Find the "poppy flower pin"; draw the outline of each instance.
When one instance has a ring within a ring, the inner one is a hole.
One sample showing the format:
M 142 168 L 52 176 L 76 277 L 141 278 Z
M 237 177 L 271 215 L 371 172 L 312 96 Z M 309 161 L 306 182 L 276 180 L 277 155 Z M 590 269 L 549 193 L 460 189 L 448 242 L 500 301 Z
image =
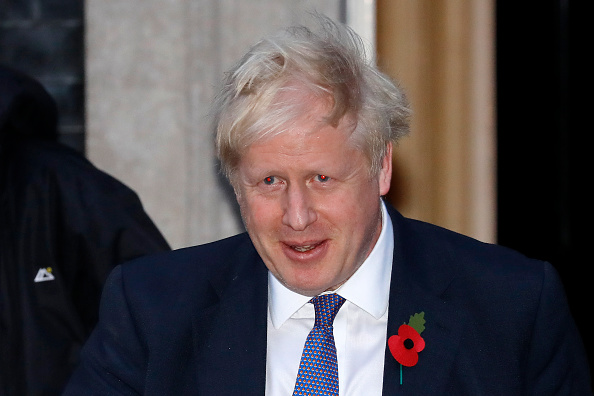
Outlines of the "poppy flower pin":
M 388 347 L 393 356 L 400 365 L 400 382 L 402 385 L 402 366 L 411 367 L 417 364 L 419 358 L 417 354 L 425 348 L 425 341 L 420 335 L 425 329 L 424 311 L 410 316 L 409 323 L 401 325 L 398 330 L 398 334 L 391 336 L 388 340 Z

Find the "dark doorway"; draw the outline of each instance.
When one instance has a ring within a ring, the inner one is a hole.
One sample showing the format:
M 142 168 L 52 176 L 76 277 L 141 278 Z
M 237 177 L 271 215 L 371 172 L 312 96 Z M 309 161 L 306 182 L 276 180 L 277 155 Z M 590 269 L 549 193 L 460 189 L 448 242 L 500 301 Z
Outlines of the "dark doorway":
M 588 144 L 593 133 L 592 82 L 593 64 L 589 54 L 592 49 L 592 21 L 586 21 L 587 2 L 555 0 L 534 3 L 498 1 L 496 5 L 498 149 L 498 243 L 516 249 L 529 256 L 549 261 L 556 267 L 564 282 L 572 312 L 579 326 L 592 363 L 594 363 L 593 346 L 594 322 L 592 321 L 593 281 L 589 268 L 594 262 L 594 255 L 585 248 L 593 244 L 592 173 L 593 147 Z

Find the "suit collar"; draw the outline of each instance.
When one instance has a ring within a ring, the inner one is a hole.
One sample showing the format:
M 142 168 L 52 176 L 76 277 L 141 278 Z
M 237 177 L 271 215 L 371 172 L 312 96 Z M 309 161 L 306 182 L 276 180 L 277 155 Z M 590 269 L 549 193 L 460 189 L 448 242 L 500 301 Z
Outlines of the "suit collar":
M 445 394 L 446 380 L 449 376 L 459 344 L 463 326 L 467 319 L 464 313 L 449 304 L 446 292 L 453 281 L 451 258 L 444 254 L 448 249 L 438 249 L 433 245 L 434 240 L 414 226 L 415 222 L 404 218 L 393 208 L 388 209 L 393 222 L 395 243 L 388 320 L 387 337 L 397 334 L 401 324 L 408 323 L 410 316 L 416 313 L 425 312 L 426 328 L 422 335 L 426 343 L 425 349 L 419 353 L 419 362 L 414 367 L 403 367 L 402 374 L 403 385 L 400 385 L 400 364 L 394 359 L 386 345 L 386 356 L 384 370 L 384 394 L 415 394 L 422 388 L 424 394 Z
M 193 323 L 194 352 L 196 357 L 195 371 L 198 384 L 198 394 L 227 394 L 260 395 L 265 393 L 267 310 L 267 270 L 248 238 L 237 250 L 233 265 L 222 268 L 211 280 L 212 287 L 218 298 L 214 304 L 203 309 L 196 314 Z

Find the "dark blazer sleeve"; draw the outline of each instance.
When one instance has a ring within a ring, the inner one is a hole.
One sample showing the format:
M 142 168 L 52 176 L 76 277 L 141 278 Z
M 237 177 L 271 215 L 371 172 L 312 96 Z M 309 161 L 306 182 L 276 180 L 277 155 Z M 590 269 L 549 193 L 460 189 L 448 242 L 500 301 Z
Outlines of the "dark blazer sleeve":
M 400 385 L 401 367 L 387 350 L 384 370 L 384 395 L 417 395 L 421 389 L 424 395 L 523 395 L 556 396 L 561 395 L 584 396 L 592 395 L 588 362 L 579 333 L 569 308 L 561 281 L 554 267 L 549 263 L 532 259 L 504 247 L 483 243 L 429 224 L 407 219 L 392 210 L 391 214 L 395 231 L 394 260 L 388 321 L 388 336 L 398 333 L 399 325 L 407 323 L 412 313 L 425 312 L 426 325 L 422 335 L 426 343 L 425 349 L 419 353 L 419 362 L 413 367 L 402 369 L 404 380 Z
M 578 330 L 570 313 L 561 281 L 555 269 L 549 264 L 545 262 L 543 286 L 534 324 L 528 358 L 527 381 L 529 389 L 527 393 L 533 395 L 591 395 L 592 391 L 586 355 Z

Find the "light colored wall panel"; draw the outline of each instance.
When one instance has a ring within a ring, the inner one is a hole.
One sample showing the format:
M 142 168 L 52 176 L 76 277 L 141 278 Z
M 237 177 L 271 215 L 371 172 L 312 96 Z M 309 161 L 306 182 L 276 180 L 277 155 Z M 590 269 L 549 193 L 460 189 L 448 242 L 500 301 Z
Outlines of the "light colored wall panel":
M 242 229 L 233 200 L 216 170 L 209 113 L 210 105 L 223 72 L 259 38 L 277 28 L 304 18 L 306 12 L 317 11 L 339 19 L 340 0 L 87 0 L 85 4 L 86 16 L 86 66 L 87 156 L 99 167 L 123 181 L 138 193 L 147 211 L 174 248 L 210 241 L 234 234 Z
M 407 92 L 413 108 L 411 136 L 404 139 L 394 152 L 395 176 L 389 198 L 407 216 L 431 222 L 488 242 L 495 242 L 495 188 L 494 63 L 494 3 L 489 0 L 457 0 L 438 2 L 427 0 L 378 0 L 377 35 L 378 63 L 382 69 L 400 81 Z

